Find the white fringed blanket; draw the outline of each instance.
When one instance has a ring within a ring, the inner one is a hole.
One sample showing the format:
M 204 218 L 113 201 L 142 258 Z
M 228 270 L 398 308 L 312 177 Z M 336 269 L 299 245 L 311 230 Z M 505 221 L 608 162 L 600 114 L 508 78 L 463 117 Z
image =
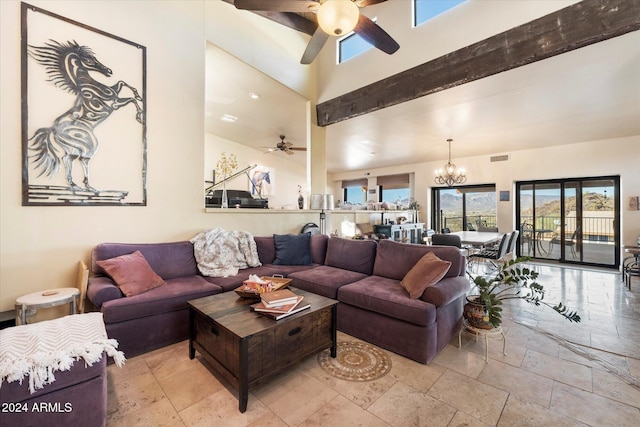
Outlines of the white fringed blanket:
M 226 277 L 238 274 L 239 269 L 251 267 L 256 267 L 261 265 L 258 255 L 255 241 L 251 233 L 240 231 L 228 231 L 218 228 L 202 231 L 190 240 L 194 246 L 194 253 L 198 267 L 202 275 L 214 277 Z
M 76 360 L 83 359 L 87 367 L 101 359 L 104 351 L 113 358 L 117 366 L 121 366 L 126 362 L 123 352 L 117 351 L 118 343 L 115 339 L 108 339 L 101 313 L 96 313 L 69 315 L 58 319 L 4 329 L 0 331 L 0 388 L 6 379 L 7 383 L 23 380 L 25 376 L 29 376 L 29 388 L 31 393 L 55 381 L 55 372 L 70 370 Z

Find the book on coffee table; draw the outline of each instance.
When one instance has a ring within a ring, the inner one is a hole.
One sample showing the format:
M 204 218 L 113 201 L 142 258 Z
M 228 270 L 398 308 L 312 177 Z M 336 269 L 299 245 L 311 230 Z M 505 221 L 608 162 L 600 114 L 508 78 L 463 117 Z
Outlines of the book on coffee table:
M 311 305 L 307 303 L 308 304 L 301 304 L 299 305 L 294 309 L 289 312 L 285 313 L 265 312 L 258 312 L 261 314 L 276 320 L 280 320 L 281 319 L 299 312 L 310 308 L 312 306 Z
M 268 312 L 275 313 L 279 314 L 288 313 L 297 307 L 303 299 L 303 296 L 297 296 L 294 302 L 292 302 L 271 307 L 268 306 L 263 302 L 256 303 L 251 305 L 252 309 L 256 311 L 263 312 Z
M 274 291 L 260 294 L 261 302 L 267 307 L 275 307 L 289 304 L 298 302 L 298 296 L 289 289 L 282 289 Z

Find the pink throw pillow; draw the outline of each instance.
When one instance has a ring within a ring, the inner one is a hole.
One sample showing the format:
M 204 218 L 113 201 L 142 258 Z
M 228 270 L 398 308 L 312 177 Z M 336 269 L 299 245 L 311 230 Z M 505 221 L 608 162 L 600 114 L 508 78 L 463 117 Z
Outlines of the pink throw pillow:
M 152 270 L 146 259 L 140 251 L 136 251 L 132 253 L 105 260 L 97 261 L 96 264 L 103 268 L 114 281 L 126 297 L 137 295 L 165 284 L 166 282 Z
M 452 263 L 441 259 L 432 252 L 429 252 L 417 262 L 405 276 L 401 282 L 401 286 L 408 292 L 411 299 L 416 299 L 420 297 L 427 287 L 431 286 L 441 280 L 447 273 Z

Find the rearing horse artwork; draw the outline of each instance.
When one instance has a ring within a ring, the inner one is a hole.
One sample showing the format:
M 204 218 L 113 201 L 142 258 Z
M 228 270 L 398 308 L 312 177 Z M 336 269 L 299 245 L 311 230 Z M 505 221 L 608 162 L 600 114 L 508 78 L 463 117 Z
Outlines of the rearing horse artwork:
M 143 99 L 135 88 L 121 80 L 111 86 L 101 83 L 92 77 L 91 71 L 111 78 L 112 70 L 97 59 L 91 48 L 79 44 L 75 41 L 61 42 L 50 40 L 41 46 L 28 45 L 28 55 L 46 69 L 47 79 L 57 87 L 74 95 L 75 100 L 70 108 L 56 118 L 50 126 L 37 129 L 29 139 L 29 159 L 41 176 L 52 177 L 58 173 L 62 165 L 65 171 L 67 188 L 74 192 L 80 190 L 96 193 L 101 192 L 91 186 L 89 179 L 90 162 L 98 149 L 99 141 L 94 132 L 95 128 L 109 118 L 113 112 L 130 104 L 136 108 L 135 120 L 144 125 L 144 116 Z M 73 166 L 76 161 L 81 165 L 83 173 L 82 187 L 75 183 L 72 176 Z M 121 97 L 120 93 L 123 88 L 127 88 L 133 96 Z

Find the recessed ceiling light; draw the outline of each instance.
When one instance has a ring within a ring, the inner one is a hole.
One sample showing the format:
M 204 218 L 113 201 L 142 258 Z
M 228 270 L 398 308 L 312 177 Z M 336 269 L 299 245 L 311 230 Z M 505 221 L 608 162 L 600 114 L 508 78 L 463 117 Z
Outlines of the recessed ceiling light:
M 223 114 L 223 115 L 220 120 L 231 123 L 235 123 L 238 119 L 238 117 L 228 114 Z
M 248 94 L 251 99 L 257 100 L 261 98 L 261 96 L 260 94 L 255 92 L 252 92 Z

